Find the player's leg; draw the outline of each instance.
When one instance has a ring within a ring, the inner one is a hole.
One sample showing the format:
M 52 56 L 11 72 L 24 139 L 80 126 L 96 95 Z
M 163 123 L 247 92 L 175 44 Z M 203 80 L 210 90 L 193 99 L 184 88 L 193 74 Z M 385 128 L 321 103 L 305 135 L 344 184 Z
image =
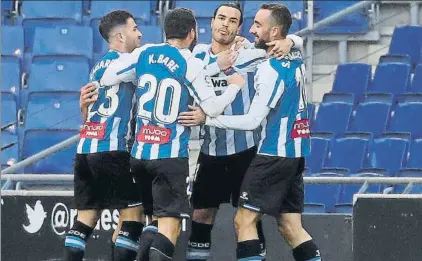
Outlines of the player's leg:
M 278 220 L 279 231 L 293 249 L 293 255 L 296 261 L 317 261 L 321 260 L 319 248 L 315 243 L 312 238 L 302 226 L 302 214 L 304 207 L 304 187 L 303 180 L 304 158 L 297 159 L 298 170 L 286 195 L 280 210 L 281 214 Z
M 199 155 L 191 199 L 191 202 L 194 209 L 192 219 L 191 234 L 188 243 L 186 256 L 187 260 L 192 261 L 206 260 L 210 257 L 211 243 L 211 233 L 218 210 L 219 206 L 222 202 L 229 202 L 230 198 L 230 187 L 226 178 L 228 174 L 226 170 L 228 159 L 227 157 L 220 157 L 210 156 L 202 153 Z
M 75 159 L 74 176 L 74 196 L 76 208 L 78 209 L 77 220 L 67 234 L 65 241 L 65 246 L 64 261 L 82 261 L 84 256 L 86 242 L 87 242 L 91 235 L 98 219 L 101 207 L 98 203 L 96 194 L 96 182 L 95 178 L 92 174 L 88 164 L 87 155 L 81 154 L 77 154 Z
M 158 219 L 158 231 L 153 240 L 149 253 L 149 261 L 162 261 L 171 259 L 174 253 L 175 245 L 179 236 L 181 228 L 181 219 L 190 217 L 191 212 L 186 191 L 186 180 L 189 171 L 188 158 L 175 158 L 173 159 L 166 159 L 146 161 L 147 169 L 151 172 L 155 172 L 155 178 L 153 182 L 153 202 L 154 214 Z
M 233 182 L 231 186 L 232 203 L 233 207 L 237 208 L 240 195 L 240 187 L 249 166 L 253 159 L 256 155 L 257 147 L 253 147 L 249 149 L 233 155 L 229 156 L 230 159 L 227 172 L 228 172 L 228 175 L 233 175 Z M 261 220 L 260 218 L 256 223 L 256 227 L 258 235 L 258 238 L 260 242 L 261 254 L 265 260 L 266 252 L 266 243 Z
M 261 214 L 267 214 L 278 218 L 281 204 L 289 186 L 289 181 L 291 178 L 292 168 L 286 167 L 290 165 L 282 158 L 269 156 L 257 155 L 253 160 L 246 174 L 241 186 L 239 202 L 239 209 L 235 217 L 235 227 L 239 236 L 238 237 L 237 256 L 238 260 L 245 259 L 263 260 L 265 258 L 260 255 L 261 250 L 256 225 Z

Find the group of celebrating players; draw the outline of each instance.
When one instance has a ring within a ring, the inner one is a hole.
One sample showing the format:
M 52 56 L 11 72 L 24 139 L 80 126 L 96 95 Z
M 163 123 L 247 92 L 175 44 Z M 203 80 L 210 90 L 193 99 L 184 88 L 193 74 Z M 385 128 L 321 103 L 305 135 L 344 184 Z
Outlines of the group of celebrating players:
M 125 11 L 113 11 L 102 18 L 99 28 L 100 34 L 109 44 L 109 50 L 91 71 L 90 82 L 81 89 L 80 104 L 84 124 L 81 130 L 74 170 L 74 190 L 75 204 L 78 211 L 77 220 L 67 234 L 65 241 L 65 261 L 82 261 L 86 244 L 103 209 L 119 209 L 119 224 L 113 236 L 112 261 L 163 261 L 172 259 L 183 219 L 192 219 L 192 228 L 185 259 L 192 261 L 206 260 L 210 257 L 212 228 L 220 203 L 230 203 L 237 209 L 234 221 L 237 240 L 237 260 L 265 260 L 266 246 L 260 217 L 265 214 L 275 217 L 281 234 L 293 249 L 295 261 L 321 261 L 319 250 L 309 234 L 303 229 L 301 220 L 304 204 L 303 170 L 305 158 L 310 152 L 310 140 L 305 81 L 305 70 L 301 53 L 303 42 L 299 36 L 287 35 L 292 21 L 291 14 L 285 6 L 271 3 L 262 5 L 256 14 L 250 33 L 255 36 L 254 44 L 238 36 L 243 18 L 241 9 L 237 4 L 227 3 L 216 8 L 211 24 L 212 32 L 212 44 L 197 44 L 197 22 L 192 11 L 182 8 L 170 9 L 164 20 L 165 43 L 139 45 L 142 37 L 132 15 Z M 201 149 L 194 178 L 189 179 L 188 146 L 192 126 L 200 126 Z

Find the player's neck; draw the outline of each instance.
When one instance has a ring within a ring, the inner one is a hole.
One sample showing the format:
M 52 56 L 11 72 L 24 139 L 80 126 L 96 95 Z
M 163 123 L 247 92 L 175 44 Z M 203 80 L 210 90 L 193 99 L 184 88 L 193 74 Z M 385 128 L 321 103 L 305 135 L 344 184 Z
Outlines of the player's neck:
M 212 41 L 211 46 L 211 52 L 216 55 L 217 54 L 219 53 L 227 50 L 230 49 L 231 45 L 232 44 L 224 45 L 219 43 L 215 41 Z
M 117 52 L 123 53 L 127 53 L 131 52 L 127 50 L 124 46 L 120 46 L 112 43 L 109 44 L 109 49 L 112 50 L 119 51 Z
M 167 42 L 171 45 L 180 49 L 185 49 L 190 47 L 190 44 L 187 43 L 187 41 L 178 39 L 168 39 Z

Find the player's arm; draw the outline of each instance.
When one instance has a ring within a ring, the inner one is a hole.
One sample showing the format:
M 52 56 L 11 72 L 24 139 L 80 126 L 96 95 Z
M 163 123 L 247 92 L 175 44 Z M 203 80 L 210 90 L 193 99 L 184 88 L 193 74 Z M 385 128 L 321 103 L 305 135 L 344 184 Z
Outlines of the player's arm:
M 97 82 L 91 82 L 82 87 L 80 91 L 80 98 L 79 102 L 82 115 L 82 119 L 85 123 L 88 117 L 88 109 L 90 105 L 97 101 L 98 95 L 98 93 Z
M 284 91 L 284 81 L 278 77 L 278 73 L 268 63 L 261 64 L 257 72 L 257 79 L 255 83 L 256 92 L 247 115 L 237 115 L 231 116 L 221 115 L 215 118 L 207 117 L 205 124 L 211 126 L 228 129 L 245 130 L 253 130 L 257 128 L 269 113 L 271 109 L 275 107 L 277 104 Z

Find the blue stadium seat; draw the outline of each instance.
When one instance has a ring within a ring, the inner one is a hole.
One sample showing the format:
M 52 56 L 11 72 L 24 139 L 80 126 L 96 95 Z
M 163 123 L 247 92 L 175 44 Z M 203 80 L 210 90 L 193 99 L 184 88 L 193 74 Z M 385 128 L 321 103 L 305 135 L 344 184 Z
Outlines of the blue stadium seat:
M 76 21 L 80 22 L 82 17 L 82 0 L 77 0 L 75 1 L 22 1 L 22 7 L 21 12 L 24 19 L 72 19 Z
M 388 55 L 384 55 L 380 56 L 379 60 L 379 64 L 388 63 L 400 63 L 412 65 L 412 63 L 411 59 L 409 55 L 391 54 L 386 54 Z
M 112 11 L 119 10 L 124 10 L 128 11 L 137 19 L 142 20 L 144 24 L 150 24 L 151 20 L 151 6 L 150 1 L 91 1 L 90 15 L 91 23 L 93 19 L 94 20 L 98 20 L 108 13 Z
M 325 161 L 323 170 L 326 169 L 343 169 L 347 170 L 352 174 L 356 173 L 363 165 L 368 145 L 368 139 L 352 136 L 348 137 L 345 137 L 332 140 L 330 146 L 328 156 Z
M 33 56 L 58 55 L 73 55 L 84 56 L 92 60 L 93 52 L 93 39 L 92 30 L 90 27 L 74 26 L 59 26 L 61 27 L 49 28 L 36 28 L 35 33 L 33 51 Z
M 335 77 L 333 86 L 332 93 L 350 93 L 355 95 L 355 99 L 359 99 L 368 88 L 372 78 L 372 73 L 370 64 L 354 63 L 350 63 L 348 64 L 342 64 L 338 65 Z
M 359 192 L 363 185 L 363 183 L 359 184 L 343 184 L 342 187 L 339 199 L 338 204 L 352 204 L 353 200 L 353 196 Z M 361 193 L 369 193 L 373 194 L 380 193 L 383 187 L 379 184 L 369 184 L 367 188 Z M 382 177 L 382 175 L 376 174 L 359 174 L 355 175 L 351 175 L 351 177 Z
M 346 131 L 352 111 L 352 104 L 348 102 L 324 102 L 320 104 L 312 130 L 314 132 L 329 132 L 333 133 L 337 136 L 342 134 Z
M 385 93 L 389 94 L 393 96 L 399 95 L 405 93 L 410 82 L 410 75 L 411 69 L 410 65 L 405 64 L 391 63 L 385 64 L 379 64 L 376 69 L 373 81 L 370 87 L 367 91 L 369 93 Z
M 326 212 L 334 212 L 334 206 L 338 200 L 340 194 L 341 186 L 338 184 L 305 184 L 305 204 L 311 204 L 325 206 Z M 314 176 L 316 177 L 339 177 L 339 175 L 329 174 L 323 174 L 319 175 Z
M 421 93 L 422 95 L 422 64 L 420 64 L 416 67 L 415 72 L 412 82 L 411 87 L 408 92 L 411 93 Z
M 304 205 L 304 213 L 311 214 L 322 214 L 326 213 L 326 209 L 324 205 L 320 204 L 308 204 L 308 203 Z
M 367 170 L 376 169 L 385 169 L 390 176 L 395 175 L 403 166 L 406 155 L 407 155 L 409 140 L 405 138 L 399 136 L 395 137 L 391 135 L 383 135 L 379 138 L 373 139 L 369 144 L 368 157 L 365 159 L 363 169 Z
M 23 159 L 27 158 L 39 152 L 78 134 L 78 131 L 68 130 L 30 130 L 25 132 L 22 155 Z M 76 144 L 68 148 L 58 152 L 42 160 L 37 162 L 30 166 L 25 168 L 25 173 L 37 174 L 40 173 L 51 174 L 60 173 L 69 174 L 73 173 L 73 164 L 76 153 Z
M 163 41 L 163 33 L 160 27 L 155 25 L 139 25 L 138 27 L 143 36 L 141 41 L 143 44 L 150 43 L 156 43 L 156 44 L 164 42 Z
M 10 22 L 8 18 L 9 18 L 11 12 L 15 10 L 14 5 L 14 1 L 12 0 L 2 0 L 1 3 L 1 22 L 2 26 L 9 23 Z
M 421 118 L 422 112 L 422 99 L 413 100 L 412 97 L 405 97 L 401 100 L 398 100 L 398 102 L 393 110 L 391 114 L 391 119 L 389 125 L 388 130 L 394 132 L 406 132 L 411 133 L 413 139 L 422 137 L 422 120 L 416 120 Z
M 17 129 L 17 103 L 13 94 L 7 93 L 2 93 L 1 96 L 1 127 L 4 127 L 10 125 L 10 127 L 6 130 L 13 133 L 15 133 Z M 2 134 L 4 133 L 2 130 Z
M 66 93 L 64 92 L 45 92 L 41 93 L 30 93 L 25 118 L 25 129 L 79 129 L 81 122 L 79 106 L 79 93 L 71 92 Z
M 2 25 L 1 32 L 1 55 L 4 56 L 15 56 L 19 58 L 23 58 L 24 48 L 24 32 L 22 27 L 17 25 L 16 26 L 12 26 Z
M 18 136 L 14 134 L 7 132 L 2 131 L 4 132 L 1 132 L 1 146 L 4 150 L 1 151 L 1 165 L 2 169 L 9 166 L 14 164 L 15 163 L 19 160 L 19 147 Z
M 19 60 L 16 59 L 12 57 L 2 57 L 1 62 L 1 92 L 10 93 L 11 93 L 17 96 L 19 95 L 21 79 L 21 73 L 20 64 Z
M 316 33 L 338 34 L 345 33 L 355 34 L 358 33 L 365 33 L 369 31 L 369 14 L 367 10 L 361 10 L 346 16 L 339 21 L 331 25 L 322 28 L 317 30 Z M 315 22 L 320 21 L 350 6 L 356 4 L 359 0 L 352 0 L 347 1 L 336 1 L 334 5 L 331 1 L 314 1 L 314 10 Z
M 306 159 L 306 166 L 310 171 L 312 173 L 318 173 L 324 164 L 325 159 L 327 155 L 330 140 L 326 138 L 315 137 L 311 137 L 311 144 L 312 152 L 310 156 Z
M 372 133 L 374 137 L 378 137 L 381 133 L 385 132 L 390 113 L 391 107 L 391 103 L 387 103 L 374 101 L 370 101 L 368 102 L 364 102 L 359 104 L 356 111 L 353 115 L 350 125 L 349 131 L 363 132 Z
M 392 39 L 390 45 L 388 54 L 395 54 L 410 55 L 414 69 L 419 62 L 422 45 L 422 26 L 403 26 L 401 27 L 396 27 L 393 33 Z
M 343 205 L 335 205 L 334 210 L 335 213 L 340 214 L 352 214 L 353 212 L 353 205 L 351 204 L 345 204 Z
M 83 57 L 66 58 L 36 57 L 32 64 L 28 82 L 28 92 L 51 91 L 79 91 L 81 87 L 87 83 L 89 79 L 89 73 L 90 67 L 87 59 Z
M 408 169 L 410 170 L 404 170 L 400 171 L 397 175 L 397 177 L 411 177 L 422 178 L 422 170 Z M 422 184 L 418 184 L 414 183 L 410 191 L 407 192 L 410 194 L 422 194 Z M 394 188 L 394 193 L 403 193 L 407 186 L 407 184 L 405 185 L 395 185 Z
M 415 139 L 411 142 L 410 146 L 406 164 L 406 168 L 413 169 L 422 169 L 422 139 Z
M 54 28 L 59 27 L 76 26 L 77 24 L 78 23 L 74 20 L 62 19 L 36 19 L 32 20 L 25 20 L 23 21 L 24 33 L 25 37 L 24 38 L 24 44 L 25 52 L 30 53 L 32 53 L 34 42 L 35 32 L 36 28 Z
M 268 3 L 268 1 L 252 1 L 242 0 L 243 8 L 244 22 L 242 26 L 242 36 L 247 38 L 251 41 L 253 41 L 253 36 L 249 32 L 250 29 L 253 23 L 254 18 L 257 12 L 262 4 Z M 304 13 L 304 1 L 271 1 L 271 3 L 279 3 L 284 5 L 288 7 L 292 15 L 293 21 L 289 32 L 290 34 L 294 33 L 298 31 L 302 28 Z

